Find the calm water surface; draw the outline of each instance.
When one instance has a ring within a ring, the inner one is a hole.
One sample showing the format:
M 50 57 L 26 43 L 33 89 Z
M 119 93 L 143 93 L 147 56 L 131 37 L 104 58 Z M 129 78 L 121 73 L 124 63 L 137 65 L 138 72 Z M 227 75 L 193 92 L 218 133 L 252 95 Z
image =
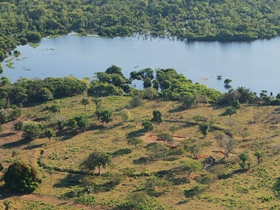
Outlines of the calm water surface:
M 21 77 L 33 78 L 60 77 L 72 75 L 80 79 L 86 77 L 93 77 L 95 72 L 104 71 L 113 64 L 119 66 L 123 69 L 123 73 L 128 77 L 130 72 L 134 70 L 139 70 L 149 67 L 154 69 L 159 68 L 173 68 L 195 82 L 201 83 L 224 92 L 223 80 L 227 78 L 232 79 L 232 87 L 244 86 L 258 93 L 262 90 L 272 91 L 275 95 L 280 92 L 279 80 L 280 76 L 280 37 L 269 40 L 259 40 L 252 42 L 231 42 L 227 43 L 213 42 L 197 42 L 189 43 L 182 41 L 175 41 L 159 38 L 146 40 L 138 37 L 116 38 L 112 39 L 108 38 L 87 37 L 71 36 L 70 35 L 51 39 L 43 39 L 38 47 L 34 49 L 28 45 L 16 47 L 21 51 L 20 57 L 12 60 L 14 62 L 12 70 L 6 66 L 7 62 L 3 62 L 4 75 L 15 81 Z M 222 75 L 222 81 L 217 81 L 217 75 Z

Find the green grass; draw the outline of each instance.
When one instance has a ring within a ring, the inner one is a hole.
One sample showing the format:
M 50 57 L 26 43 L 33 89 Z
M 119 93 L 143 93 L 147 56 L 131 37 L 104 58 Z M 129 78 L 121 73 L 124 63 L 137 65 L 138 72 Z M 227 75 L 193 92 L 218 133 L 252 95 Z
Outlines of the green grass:
M 33 48 L 35 49 L 40 45 L 38 43 L 34 43 L 30 42 L 31 43 L 27 43 Z
M 15 63 L 11 61 L 9 61 L 6 65 L 7 67 L 13 69 L 14 68 L 13 64 Z

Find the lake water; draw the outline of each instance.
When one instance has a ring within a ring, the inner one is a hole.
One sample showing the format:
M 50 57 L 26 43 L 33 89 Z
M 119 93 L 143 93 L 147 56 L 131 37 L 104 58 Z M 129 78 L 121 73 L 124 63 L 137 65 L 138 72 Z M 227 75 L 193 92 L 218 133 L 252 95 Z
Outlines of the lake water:
M 123 73 L 128 77 L 130 72 L 134 70 L 139 70 L 149 67 L 154 69 L 159 68 L 173 68 L 183 74 L 194 82 L 198 82 L 219 90 L 223 92 L 227 91 L 223 85 L 224 79 L 229 78 L 232 80 L 232 87 L 244 86 L 259 94 L 261 90 L 273 91 L 274 95 L 280 92 L 279 80 L 280 76 L 280 37 L 269 40 L 259 40 L 251 42 L 230 42 L 226 43 L 216 42 L 196 42 L 190 43 L 183 41 L 179 41 L 160 38 L 146 40 L 142 37 L 110 38 L 84 37 L 67 35 L 53 39 L 44 38 L 39 44 L 41 44 L 35 49 L 28 45 L 16 47 L 22 53 L 17 59 L 13 58 L 13 69 L 7 67 L 8 62 L 3 62 L 4 75 L 14 82 L 21 77 L 31 78 L 62 77 L 72 75 L 80 79 L 86 77 L 92 78 L 95 72 L 104 71 L 113 64 L 119 66 L 123 69 Z M 222 80 L 217 80 L 217 75 L 222 75 Z

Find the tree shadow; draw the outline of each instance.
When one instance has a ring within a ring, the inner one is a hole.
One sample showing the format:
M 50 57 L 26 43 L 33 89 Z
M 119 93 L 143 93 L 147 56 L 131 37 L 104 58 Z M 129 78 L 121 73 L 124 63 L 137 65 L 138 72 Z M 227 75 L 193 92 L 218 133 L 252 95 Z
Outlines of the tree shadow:
M 0 138 L 8 137 L 14 135 L 18 133 L 16 132 L 7 132 L 9 133 L 4 133 L 0 134 Z
M 133 164 L 138 165 L 143 165 L 148 163 L 148 158 L 146 157 L 141 157 L 138 159 L 133 160 Z
M 218 178 L 221 179 L 226 179 L 230 178 L 235 174 L 241 174 L 246 172 L 250 169 L 238 169 L 231 172 L 232 173 L 219 175 L 218 174 Z
M 145 131 L 143 130 L 145 129 L 141 129 L 134 131 L 130 132 L 127 134 L 127 138 L 139 137 L 142 136 Z
M 58 182 L 53 185 L 56 188 L 71 187 L 76 186 L 80 184 L 80 180 L 84 178 L 87 175 L 79 174 L 69 174 L 66 176 Z
M 133 151 L 129 148 L 124 148 L 120 149 L 112 153 L 113 158 L 114 157 L 121 156 L 128 154 L 129 154 Z
M 10 142 L 2 145 L 1 147 L 4 148 L 12 148 L 19 147 L 26 144 L 30 142 L 30 140 L 22 139 L 19 140 L 15 142 Z
M 187 204 L 187 203 L 192 199 L 184 199 L 180 201 L 176 204 L 179 205 Z
M 173 109 L 168 110 L 168 113 L 175 113 L 185 111 L 186 109 L 182 107 L 178 107 Z
M 63 130 L 59 131 L 56 133 L 56 137 L 57 137 L 62 141 L 64 141 L 68 140 L 72 138 L 80 133 L 80 130 L 76 129 L 70 130 L 72 129 L 66 129 L 68 130 Z
M 29 150 L 39 148 L 45 145 L 45 143 L 40 144 L 30 145 L 29 145 L 23 148 L 23 150 Z

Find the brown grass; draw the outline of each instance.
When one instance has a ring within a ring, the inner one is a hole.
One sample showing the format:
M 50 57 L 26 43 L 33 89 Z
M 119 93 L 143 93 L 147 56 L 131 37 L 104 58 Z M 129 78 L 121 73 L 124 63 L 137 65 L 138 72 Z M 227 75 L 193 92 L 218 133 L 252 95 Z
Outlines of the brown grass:
M 26 161 L 37 167 L 43 182 L 33 194 L 43 196 L 43 201 L 58 205 L 54 201 L 46 199 L 53 197 L 58 197 L 72 190 L 83 189 L 89 181 L 82 184 L 85 176 L 73 176 L 66 172 L 50 171 L 38 166 L 38 159 L 46 166 L 78 171 L 80 163 L 94 150 L 100 150 L 112 153 L 123 148 L 132 148 L 132 153 L 113 158 L 113 166 L 102 170 L 102 173 L 113 171 L 120 173 L 123 168 L 133 167 L 136 174 L 142 173 L 153 174 L 161 170 L 169 170 L 179 166 L 184 162 L 189 160 L 193 155 L 189 152 L 185 155 L 171 161 L 163 160 L 154 161 L 144 164 L 134 164 L 133 161 L 150 154 L 144 147 L 147 143 L 158 142 L 157 134 L 163 131 L 172 134 L 168 129 L 172 126 L 179 127 L 174 136 L 181 137 L 176 139 L 179 143 L 184 139 L 192 139 L 202 148 L 199 152 L 201 160 L 211 155 L 217 160 L 223 159 L 223 154 L 211 151 L 224 151 L 220 141 L 216 140 L 212 131 L 204 138 L 197 128 L 200 121 L 196 124 L 192 117 L 199 115 L 209 118 L 214 117 L 216 121 L 215 126 L 221 130 L 231 132 L 236 143 L 229 159 L 230 164 L 224 166 L 220 170 L 231 172 L 239 169 L 238 160 L 238 154 L 243 151 L 248 151 L 253 166 L 245 173 L 234 173 L 226 179 L 217 179 L 209 185 L 202 185 L 205 189 L 202 193 L 192 199 L 188 199 L 184 197 L 183 191 L 190 188 L 196 184 L 195 180 L 191 179 L 190 183 L 167 186 L 166 193 L 156 199 L 170 209 L 254 209 L 259 208 L 268 209 L 279 203 L 272 189 L 275 179 L 280 176 L 279 167 L 279 158 L 276 152 L 280 152 L 279 123 L 275 121 L 279 114 L 275 111 L 277 107 L 262 106 L 260 107 L 243 105 L 236 115 L 230 120 L 229 116 L 220 116 L 226 108 L 209 105 L 200 105 L 187 110 L 179 110 L 180 104 L 176 102 L 145 101 L 144 106 L 128 109 L 133 120 L 123 123 L 119 111 L 126 107 L 130 99 L 129 97 L 109 97 L 103 99 L 102 106 L 114 110 L 113 122 L 109 123 L 101 130 L 89 130 L 64 138 L 64 136 L 56 136 L 50 142 L 45 138 L 39 138 L 29 143 L 17 144 L 11 148 L 0 148 L 1 160 L 4 166 L 8 167 L 11 161 L 18 159 Z M 82 97 L 68 98 L 60 101 L 62 108 L 61 113 L 55 114 L 42 110 L 46 105 L 39 105 L 35 107 L 23 108 L 23 115 L 21 120 L 25 121 L 48 116 L 43 122 L 48 124 L 54 122 L 59 118 L 69 119 L 79 113 L 84 112 L 84 108 L 80 103 Z M 110 191 L 93 194 L 96 198 L 97 205 L 110 206 L 125 199 L 129 193 L 143 189 L 147 177 L 141 176 L 139 177 L 128 177 Z M 164 122 L 159 125 L 154 126 L 152 133 L 141 133 L 145 145 L 134 147 L 126 144 L 127 135 L 142 129 L 141 123 L 142 119 L 152 119 L 152 112 L 155 108 L 163 113 Z M 13 121 L 3 125 L 4 129 L 1 133 L 0 146 L 9 143 L 21 141 L 21 133 L 13 130 Z M 16 207 L 32 205 L 35 201 L 30 198 L 17 197 L 10 201 Z M 86 111 L 91 123 L 100 124 L 94 116 L 95 106 L 92 102 Z M 260 166 L 256 166 L 256 159 L 253 154 L 257 149 L 264 152 L 263 162 Z M 243 140 L 238 131 L 243 129 L 248 130 L 251 134 Z M 190 177 L 192 178 L 200 176 L 207 172 L 196 172 Z M 91 182 L 101 183 L 103 179 L 93 178 Z M 72 179 L 81 182 L 81 184 L 68 184 Z M 195 123 L 191 126 L 186 126 L 187 121 Z M 16 156 L 12 157 L 13 151 L 19 152 Z M 273 196 L 267 202 L 265 197 Z M 78 208 L 71 205 L 67 208 Z M 260 172 L 262 168 L 266 172 Z M 52 105 L 51 101 L 47 105 Z M 179 176 L 187 176 L 183 174 Z

